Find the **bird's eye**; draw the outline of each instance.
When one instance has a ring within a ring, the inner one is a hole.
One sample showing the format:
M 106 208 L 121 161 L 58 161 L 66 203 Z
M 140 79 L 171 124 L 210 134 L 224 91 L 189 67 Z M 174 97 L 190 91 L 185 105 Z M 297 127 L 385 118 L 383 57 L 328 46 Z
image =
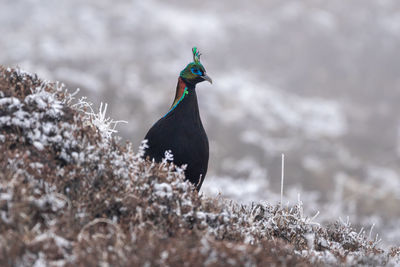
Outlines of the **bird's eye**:
M 200 70 L 196 68 L 192 68 L 191 70 L 193 74 L 201 76 L 203 75 L 201 70 Z

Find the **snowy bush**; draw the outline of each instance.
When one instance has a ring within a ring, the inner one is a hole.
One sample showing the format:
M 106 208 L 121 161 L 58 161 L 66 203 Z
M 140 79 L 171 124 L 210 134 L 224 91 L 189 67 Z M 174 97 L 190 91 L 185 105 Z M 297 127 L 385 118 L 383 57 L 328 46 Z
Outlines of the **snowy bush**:
M 321 264 L 328 265 L 374 265 L 399 264 L 399 248 L 392 248 L 389 252 L 378 248 L 378 239 L 372 239 L 363 231 L 355 232 L 349 222 L 338 221 L 327 227 L 321 226 L 303 214 L 303 204 L 299 201 L 294 207 L 284 207 L 265 204 L 240 205 L 220 198 L 205 198 L 198 194 L 190 183 L 184 181 L 183 166 L 176 166 L 171 163 L 172 155 L 168 152 L 164 161 L 158 164 L 143 159 L 146 142 L 135 153 L 130 143 L 123 144 L 111 134 L 115 132 L 115 122 L 105 116 L 106 107 L 95 114 L 85 100 L 74 100 L 74 96 L 57 83 L 45 82 L 33 75 L 16 69 L 0 68 L 0 204 L 0 265 L 41 266 L 89 265 L 122 266 L 154 265 L 171 266 L 209 266 L 230 265 L 236 266 L 299 265 Z

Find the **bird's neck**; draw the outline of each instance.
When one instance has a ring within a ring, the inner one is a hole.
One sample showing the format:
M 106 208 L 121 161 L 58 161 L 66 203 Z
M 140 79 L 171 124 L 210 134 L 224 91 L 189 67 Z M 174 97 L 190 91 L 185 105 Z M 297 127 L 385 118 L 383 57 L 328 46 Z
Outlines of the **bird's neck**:
M 188 86 L 183 79 L 184 78 L 179 77 L 176 89 L 176 93 L 174 101 L 171 107 L 171 109 L 175 106 L 181 101 L 182 101 L 185 96 L 188 95 L 189 91 L 187 90 L 189 89 Z
M 169 111 L 163 116 L 165 117 L 173 111 L 183 102 L 188 98 L 196 98 L 195 87 L 195 86 L 187 82 L 181 77 L 179 77 L 178 80 L 175 97 L 172 105 L 171 106 Z M 197 100 L 196 103 L 197 105 Z

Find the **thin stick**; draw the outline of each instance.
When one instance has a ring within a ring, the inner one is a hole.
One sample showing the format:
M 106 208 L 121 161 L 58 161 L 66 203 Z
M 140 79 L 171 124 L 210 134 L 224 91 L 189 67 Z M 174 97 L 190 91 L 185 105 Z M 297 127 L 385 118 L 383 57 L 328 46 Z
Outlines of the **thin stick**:
M 284 166 L 285 156 L 282 152 L 281 159 L 281 199 L 280 201 L 281 207 L 282 209 L 283 197 L 283 192 L 284 176 Z

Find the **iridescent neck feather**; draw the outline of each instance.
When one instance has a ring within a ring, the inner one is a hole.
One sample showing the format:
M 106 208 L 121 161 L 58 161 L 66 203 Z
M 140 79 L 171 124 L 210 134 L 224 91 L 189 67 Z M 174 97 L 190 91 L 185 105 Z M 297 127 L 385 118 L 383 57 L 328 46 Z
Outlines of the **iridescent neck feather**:
M 186 84 L 181 77 L 178 78 L 178 83 L 177 85 L 175 98 L 173 104 L 172 103 L 170 110 L 163 116 L 165 117 L 176 108 L 181 101 L 185 98 L 185 96 L 189 94 L 189 92 Z

